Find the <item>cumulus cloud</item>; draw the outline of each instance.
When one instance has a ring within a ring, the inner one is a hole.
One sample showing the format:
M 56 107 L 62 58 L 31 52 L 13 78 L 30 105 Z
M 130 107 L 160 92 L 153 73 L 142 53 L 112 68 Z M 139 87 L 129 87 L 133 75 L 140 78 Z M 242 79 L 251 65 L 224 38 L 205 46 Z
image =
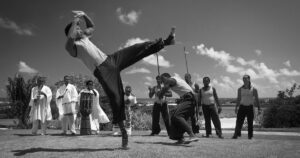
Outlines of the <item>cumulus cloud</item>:
M 5 19 L 0 17 L 0 27 L 13 31 L 19 35 L 33 36 L 31 35 L 33 35 L 33 31 L 29 28 L 22 27 L 20 26 L 15 22 L 8 19 Z
M 32 68 L 25 63 L 26 62 L 20 61 L 19 64 L 19 70 L 17 71 L 24 73 L 30 73 L 28 74 L 38 73 L 38 71 L 36 69 Z
M 288 67 L 291 67 L 291 64 L 289 60 L 283 63 L 283 64 Z
M 153 82 L 154 81 L 153 77 L 147 76 L 146 75 L 145 79 L 150 82 Z
M 120 49 L 125 48 L 131 46 L 135 44 L 142 43 L 150 40 L 146 38 L 147 39 L 143 39 L 138 37 L 136 38 L 132 38 L 128 39 L 124 45 L 119 48 Z
M 138 37 L 136 38 L 132 38 L 128 39 L 124 45 L 119 48 L 120 49 L 125 48 L 131 46 L 135 44 L 142 43 L 150 40 L 148 39 L 143 39 Z M 153 55 L 148 56 L 144 58 L 143 58 L 142 62 L 145 64 L 152 65 L 156 66 L 157 64 L 157 57 L 154 53 Z M 159 66 L 167 68 L 174 66 L 162 56 L 163 55 L 158 54 L 158 58 Z
M 259 79 L 263 78 L 267 79 L 272 83 L 278 83 L 278 77 L 281 76 L 299 76 L 300 71 L 294 70 L 283 69 L 277 70 L 277 71 L 270 68 L 264 63 L 259 63 L 254 60 L 247 61 L 244 59 L 240 57 L 235 57 L 224 51 L 215 51 L 214 48 L 208 48 L 203 45 L 205 44 L 201 44 L 197 46 L 192 47 L 196 50 L 196 54 L 206 56 L 217 61 L 219 65 L 223 66 L 226 70 L 227 72 L 241 75 L 248 74 L 250 75 L 252 79 Z M 240 65 L 236 65 L 237 62 Z
M 262 53 L 262 51 L 257 49 L 256 51 L 255 49 L 255 53 L 258 55 L 256 56 L 260 56 Z
M 143 63 L 151 65 L 155 65 L 156 67 L 157 63 L 157 56 L 153 54 L 154 55 L 151 55 L 142 59 Z M 171 64 L 171 63 L 165 59 L 162 55 L 158 54 L 158 58 L 159 66 L 162 67 L 168 68 L 174 66 L 172 65 Z
M 138 23 L 139 18 L 141 14 L 141 11 L 137 11 L 139 12 L 133 10 L 128 13 L 125 13 L 123 12 L 121 7 L 117 8 L 116 12 L 119 20 L 123 23 L 129 25 L 134 25 Z
M 130 74 L 143 73 L 151 73 L 150 70 L 149 70 L 145 68 L 137 68 L 135 67 L 130 70 L 124 73 L 126 74 Z
M 291 70 L 291 71 L 285 68 L 281 69 L 280 70 L 281 74 L 287 76 L 300 76 L 300 72 L 296 70 Z

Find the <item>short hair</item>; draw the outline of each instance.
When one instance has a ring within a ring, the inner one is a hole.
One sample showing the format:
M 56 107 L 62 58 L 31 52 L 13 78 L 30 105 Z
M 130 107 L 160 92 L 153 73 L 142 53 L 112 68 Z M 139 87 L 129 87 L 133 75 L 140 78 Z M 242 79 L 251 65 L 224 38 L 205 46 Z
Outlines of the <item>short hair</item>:
M 46 79 L 46 77 L 39 76 L 37 79 L 37 81 L 39 81 L 45 83 Z
M 168 73 L 164 73 L 160 75 L 163 77 L 165 77 L 170 78 L 172 76 Z
M 206 76 L 206 77 L 203 78 L 204 81 L 206 79 L 210 81 L 210 78 Z
M 191 74 L 187 73 L 185 75 L 186 78 L 187 76 L 191 77 Z
M 68 23 L 70 24 L 67 24 L 64 30 L 66 36 L 68 36 L 70 28 L 71 28 L 72 24 L 72 22 Z
M 245 78 L 251 79 L 250 78 L 250 76 L 246 74 L 242 77 Z
M 70 80 L 70 76 L 69 75 L 65 75 L 64 78 L 65 80 L 65 78 L 69 78 Z
M 93 85 L 94 82 L 92 80 L 88 80 L 85 82 L 86 84 L 87 87 L 91 82 Z

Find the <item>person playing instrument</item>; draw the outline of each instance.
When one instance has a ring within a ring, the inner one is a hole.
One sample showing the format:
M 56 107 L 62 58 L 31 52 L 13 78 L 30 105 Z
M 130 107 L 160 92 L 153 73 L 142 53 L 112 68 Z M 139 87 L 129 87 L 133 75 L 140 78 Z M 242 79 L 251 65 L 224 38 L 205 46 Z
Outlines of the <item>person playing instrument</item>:
M 70 76 L 66 76 L 68 75 L 64 76 L 64 84 L 57 90 L 56 94 L 56 98 L 57 106 L 63 106 L 57 108 L 62 110 L 62 112 L 58 112 L 63 114 L 62 123 L 62 135 L 66 135 L 67 133 L 68 128 L 70 129 L 71 133 L 71 135 L 75 135 L 76 134 L 75 125 L 75 120 L 77 112 L 76 108 L 76 104 L 78 100 L 78 94 L 75 86 L 71 84 L 70 83 Z
M 215 88 L 211 86 L 210 85 L 210 78 L 208 77 L 204 77 L 203 80 L 204 87 L 200 88 L 199 101 L 201 101 L 201 104 L 203 111 L 205 121 L 205 125 L 206 135 L 204 135 L 204 137 L 208 137 L 212 134 L 211 130 L 211 120 L 212 120 L 215 127 L 216 133 L 219 138 L 223 139 L 221 125 L 221 124 L 218 113 L 219 114 L 220 114 L 222 110 L 221 105 L 220 107 L 218 96 Z
M 253 130 L 254 110 L 254 106 L 257 106 L 258 110 L 258 114 L 260 114 L 261 110 L 258 96 L 258 92 L 256 88 L 252 86 L 249 75 L 244 75 L 243 78 L 243 82 L 244 82 L 243 86 L 238 89 L 237 103 L 236 104 L 235 112 L 237 115 L 235 130 L 234 134 L 232 138 L 233 139 L 237 139 L 237 137 L 241 136 L 241 131 L 244 121 L 245 117 L 247 117 L 248 129 L 248 139 L 252 139 L 253 137 Z
M 45 84 L 45 77 L 38 77 L 37 82 L 37 86 L 33 87 L 31 91 L 31 96 L 29 106 L 31 107 L 30 114 L 30 119 L 33 123 L 32 128 L 32 134 L 35 135 L 37 134 L 39 122 L 40 122 L 42 131 L 40 135 L 44 135 L 46 134 L 47 122 L 48 121 L 52 119 L 51 109 L 50 104 L 52 98 L 52 94 L 51 89 L 47 86 Z
M 92 104 L 91 108 L 91 112 L 89 116 L 91 133 L 95 132 L 93 133 L 99 134 L 100 132 L 99 122 L 100 123 L 106 123 L 110 122 L 107 116 L 103 110 L 102 109 L 99 103 L 99 93 L 94 87 L 94 82 L 91 80 L 87 80 L 86 83 L 86 88 L 81 90 L 79 94 L 79 100 L 80 98 L 82 93 L 87 93 L 92 94 L 92 101 L 91 99 Z
M 171 117 L 171 124 L 169 138 L 173 140 L 177 140 L 178 145 L 179 144 L 187 144 L 199 140 L 195 135 L 192 130 L 190 126 L 188 125 L 187 120 L 194 112 L 195 106 L 195 97 L 193 93 L 193 89 L 182 79 L 176 76 L 172 77 L 167 73 L 163 73 L 161 76 L 162 82 L 164 86 L 159 96 L 161 98 L 164 96 L 165 92 L 166 92 L 170 89 L 174 92 L 178 94 L 180 96 L 180 100 L 174 112 Z M 183 136 L 186 131 L 189 135 L 189 139 L 185 140 Z
M 155 99 L 152 112 L 152 131 L 150 135 L 150 136 L 154 136 L 159 134 L 161 130 L 159 122 L 160 118 L 160 112 L 164 121 L 167 132 L 168 134 L 169 132 L 170 124 L 169 111 L 166 98 L 168 97 L 172 97 L 172 92 L 170 91 L 168 91 L 165 93 L 163 98 L 159 98 L 159 96 L 158 96 L 162 88 L 162 82 L 159 75 L 156 77 L 157 85 L 153 87 L 148 87 L 149 91 L 149 98 L 151 98 L 155 95 Z
M 104 53 L 96 46 L 90 41 L 90 37 L 91 37 L 94 30 L 94 24 L 90 18 L 82 11 L 72 11 L 75 15 L 74 20 L 65 27 L 65 33 L 67 37 L 66 46 L 65 48 L 70 55 L 81 60 L 94 75 L 102 85 L 104 90 L 109 98 L 113 114 L 113 119 L 112 123 L 118 124 L 121 130 L 122 134 L 122 149 L 128 149 L 128 136 L 126 130 L 124 126 L 124 121 L 126 118 L 125 114 L 124 93 L 120 72 L 126 68 L 139 61 L 145 57 L 155 53 L 162 49 L 166 46 L 171 45 L 175 43 L 174 39 L 175 35 L 175 28 L 172 29 L 170 34 L 166 40 L 159 39 L 154 41 L 150 41 L 138 44 L 136 44 L 120 50 L 114 53 L 109 55 Z M 81 18 L 85 22 L 86 28 L 84 29 L 80 27 Z

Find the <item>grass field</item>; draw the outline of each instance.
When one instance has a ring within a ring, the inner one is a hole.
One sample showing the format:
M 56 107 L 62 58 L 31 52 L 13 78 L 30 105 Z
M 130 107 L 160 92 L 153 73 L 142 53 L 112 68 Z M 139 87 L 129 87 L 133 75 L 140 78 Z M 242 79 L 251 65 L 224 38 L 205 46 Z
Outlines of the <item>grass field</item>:
M 184 158 L 213 157 L 226 158 L 243 157 L 247 158 L 258 157 L 266 157 L 275 158 L 290 157 L 292 158 L 299 157 L 300 153 L 300 136 L 276 135 L 263 135 L 255 134 L 254 139 L 252 140 L 248 140 L 245 134 L 241 138 L 236 140 L 230 139 L 232 133 L 228 132 L 224 132 L 225 139 L 211 138 L 201 138 L 198 142 L 194 142 L 188 145 L 178 145 L 174 144 L 174 141 L 168 139 L 165 133 L 155 137 L 146 136 L 151 132 L 147 131 L 134 131 L 132 136 L 130 138 L 130 150 L 122 150 L 119 148 L 121 138 L 109 136 L 111 132 L 105 132 L 100 135 L 84 136 L 62 136 L 58 134 L 60 130 L 48 130 L 49 135 L 43 136 L 30 136 L 30 130 L 0 130 L 0 158 L 21 157 L 29 157 L 38 158 L 47 157 L 51 158 L 62 157 L 70 157 L 74 158 L 85 157 L 85 158 L 98 157 L 104 158 L 109 157 L 117 157 L 128 158 L 141 157 L 148 158 L 159 157 L 170 158 L 177 157 Z

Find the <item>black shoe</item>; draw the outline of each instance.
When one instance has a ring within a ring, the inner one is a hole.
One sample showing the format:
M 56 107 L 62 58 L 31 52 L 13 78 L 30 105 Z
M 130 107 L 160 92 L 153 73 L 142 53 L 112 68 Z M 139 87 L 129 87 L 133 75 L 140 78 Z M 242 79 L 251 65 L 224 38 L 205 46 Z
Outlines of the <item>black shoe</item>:
M 225 138 L 221 135 L 219 135 L 217 136 L 221 139 L 223 139 Z
M 237 135 L 233 135 L 232 139 L 237 139 L 239 137 Z
M 204 135 L 202 135 L 202 137 L 209 138 L 211 136 L 208 134 Z
M 159 134 L 154 133 L 152 133 L 148 136 L 157 136 Z
M 71 136 L 75 136 L 77 134 L 75 133 L 71 133 Z
M 175 27 L 172 27 L 171 31 L 168 37 L 166 37 L 168 38 L 164 40 L 164 44 L 165 46 L 170 45 L 174 45 L 175 43 Z
M 249 141 L 250 140 L 254 137 L 248 137 Z
M 184 138 L 180 139 L 174 144 L 185 144 L 185 142 Z

